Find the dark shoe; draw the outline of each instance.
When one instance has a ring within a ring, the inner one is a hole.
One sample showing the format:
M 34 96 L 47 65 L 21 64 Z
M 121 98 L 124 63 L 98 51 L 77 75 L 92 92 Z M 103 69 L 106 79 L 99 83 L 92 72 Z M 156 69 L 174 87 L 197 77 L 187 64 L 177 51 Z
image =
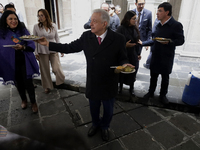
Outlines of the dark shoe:
M 160 96 L 159 98 L 162 103 L 164 104 L 168 104 L 169 102 L 166 96 Z
M 121 94 L 122 93 L 123 85 L 121 82 L 118 88 L 118 93 Z
M 88 133 L 89 138 L 90 137 L 95 135 L 99 129 L 99 127 L 92 126 L 89 130 Z
M 33 113 L 37 113 L 38 112 L 38 108 L 36 103 L 32 104 L 32 109 Z
M 46 88 L 44 92 L 46 93 L 44 94 L 49 94 L 50 93 L 50 89 L 48 88 Z
M 118 90 L 118 94 L 121 94 L 122 93 L 122 89 L 120 87 Z
M 109 139 L 109 130 L 107 129 L 102 129 L 101 132 L 102 140 L 104 141 L 108 141 Z
M 143 96 L 143 99 L 148 100 L 149 98 L 153 98 L 154 96 L 154 94 L 149 92 Z
M 67 89 L 67 85 L 63 83 L 64 84 L 56 85 L 57 90 L 58 89 Z
M 149 69 L 149 65 L 148 67 L 145 63 L 143 64 L 144 68 Z
M 21 105 L 22 109 L 26 109 L 27 107 L 27 100 L 23 101 L 22 101 Z
M 130 95 L 134 97 L 135 97 L 135 95 L 134 90 L 129 90 Z

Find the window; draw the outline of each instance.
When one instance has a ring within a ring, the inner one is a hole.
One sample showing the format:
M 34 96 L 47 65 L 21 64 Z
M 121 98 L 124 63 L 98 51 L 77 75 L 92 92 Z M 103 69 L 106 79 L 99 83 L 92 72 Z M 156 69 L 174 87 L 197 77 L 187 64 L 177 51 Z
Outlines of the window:
M 113 3 L 112 2 L 112 0 L 106 0 L 105 2 L 109 4 Z

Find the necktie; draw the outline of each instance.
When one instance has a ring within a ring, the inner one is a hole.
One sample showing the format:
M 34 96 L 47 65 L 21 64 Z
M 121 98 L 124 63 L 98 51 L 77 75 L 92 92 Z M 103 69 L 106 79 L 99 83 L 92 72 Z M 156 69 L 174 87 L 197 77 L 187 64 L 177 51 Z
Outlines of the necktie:
M 99 46 L 101 43 L 101 37 L 98 37 Z
M 139 27 L 140 19 L 141 13 L 138 14 L 137 26 Z

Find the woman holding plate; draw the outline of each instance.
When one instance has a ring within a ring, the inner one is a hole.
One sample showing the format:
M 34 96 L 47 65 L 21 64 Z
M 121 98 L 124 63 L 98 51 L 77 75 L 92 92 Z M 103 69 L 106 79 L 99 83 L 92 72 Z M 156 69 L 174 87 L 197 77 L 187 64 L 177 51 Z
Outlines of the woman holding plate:
M 25 35 L 29 35 L 29 33 L 23 24 L 20 22 L 18 17 L 15 12 L 7 10 L 3 14 L 0 20 L 0 61 L 1 59 L 0 68 L 0 77 L 4 84 L 14 84 L 16 87 L 22 100 L 22 104 L 21 105 L 22 109 L 28 108 L 27 107 L 27 102 L 26 91 L 28 92 L 29 98 L 31 102 L 32 110 L 35 113 L 39 110 L 36 103 L 34 86 L 32 80 L 33 77 L 39 75 L 39 67 L 33 53 L 35 49 L 35 45 L 33 41 L 24 41 L 19 38 L 20 36 Z
M 121 23 L 121 26 L 119 26 L 116 32 L 120 33 L 125 36 L 126 41 L 126 45 L 127 55 L 129 59 L 129 63 L 133 65 L 134 66 L 138 66 L 137 63 L 139 63 L 138 54 L 139 48 L 137 44 L 139 40 L 139 32 L 136 26 L 136 13 L 133 11 L 127 11 Z M 136 79 L 136 75 L 138 68 L 135 68 L 136 71 L 134 73 L 126 74 L 122 74 L 121 72 L 119 82 L 120 84 L 119 89 L 119 93 L 122 93 L 123 83 L 130 86 L 130 87 L 129 91 L 132 96 L 135 96 L 134 91 L 134 83 Z
M 55 74 L 56 78 L 56 86 L 61 85 L 64 83 L 65 77 L 61 66 L 59 57 L 58 53 L 51 51 L 49 51 L 47 47 L 41 45 L 36 43 L 36 47 L 35 54 L 37 60 L 39 61 L 41 76 L 42 85 L 45 90 L 45 93 L 48 94 L 53 87 L 53 85 L 50 72 L 50 68 L 49 61 L 51 64 L 52 68 L 52 72 Z M 49 41 L 54 42 L 60 43 L 60 41 L 59 39 L 56 25 L 51 21 L 48 11 L 45 9 L 42 9 L 38 10 L 38 23 L 34 25 L 33 34 L 40 37 L 46 37 Z M 62 57 L 64 54 L 61 55 L 61 56 Z

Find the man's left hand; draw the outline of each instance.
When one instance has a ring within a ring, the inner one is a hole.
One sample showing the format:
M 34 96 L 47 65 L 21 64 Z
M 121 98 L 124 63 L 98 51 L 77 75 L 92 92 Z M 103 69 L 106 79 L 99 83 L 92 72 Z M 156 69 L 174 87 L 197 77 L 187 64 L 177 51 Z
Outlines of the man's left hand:
M 141 60 L 141 55 L 138 55 L 138 60 Z

